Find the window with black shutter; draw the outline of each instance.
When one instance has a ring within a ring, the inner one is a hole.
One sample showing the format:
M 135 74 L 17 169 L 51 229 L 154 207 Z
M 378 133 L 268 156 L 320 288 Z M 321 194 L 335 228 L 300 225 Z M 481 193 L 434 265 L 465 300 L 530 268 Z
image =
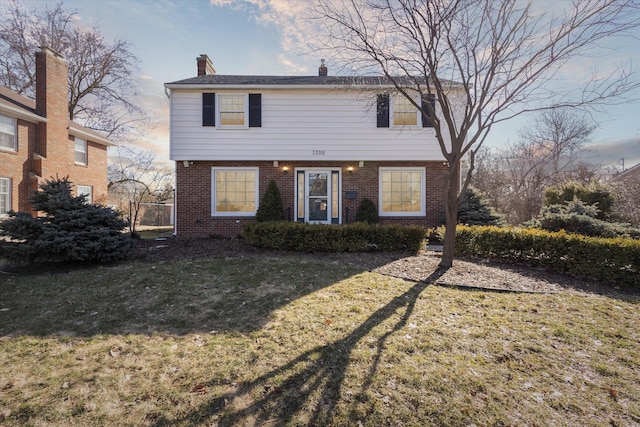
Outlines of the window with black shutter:
M 216 113 L 215 108 L 215 93 L 202 93 L 202 126 L 215 126 L 215 117 Z
M 389 94 L 379 94 L 377 97 L 377 127 L 382 128 L 389 128 Z
M 422 96 L 422 109 L 427 116 L 423 115 L 422 118 L 422 127 L 433 127 L 434 125 L 432 120 L 432 116 L 435 112 L 435 94 L 427 94 Z M 431 108 L 430 110 L 429 105 Z
M 249 94 L 248 98 L 249 106 L 249 127 L 261 127 L 261 94 Z

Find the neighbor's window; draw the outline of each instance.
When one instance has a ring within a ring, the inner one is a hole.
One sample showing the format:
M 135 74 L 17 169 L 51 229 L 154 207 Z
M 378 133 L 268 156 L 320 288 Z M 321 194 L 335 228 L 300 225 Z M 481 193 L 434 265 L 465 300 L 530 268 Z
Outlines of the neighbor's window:
M 393 118 L 392 120 L 393 126 L 418 126 L 418 109 L 404 96 L 398 95 L 393 97 L 393 104 L 392 110 Z
M 0 148 L 15 151 L 17 150 L 16 125 L 16 119 L 4 115 L 0 115 Z
M 88 196 L 86 198 L 87 203 L 93 203 L 93 201 L 92 186 L 81 185 L 77 185 L 77 192 L 78 196 L 84 195 Z
M 258 204 L 258 168 L 212 168 L 212 216 L 251 216 L 255 215 Z
M 87 141 L 76 137 L 75 140 L 75 164 L 87 165 Z
M 0 178 L 0 217 L 6 216 L 11 209 L 11 180 L 8 178 Z
M 380 168 L 379 182 L 380 212 L 380 216 L 424 216 L 426 211 L 425 206 L 425 168 Z
M 218 94 L 219 104 L 219 127 L 234 127 L 243 128 L 247 127 L 246 119 L 247 115 L 247 94 Z

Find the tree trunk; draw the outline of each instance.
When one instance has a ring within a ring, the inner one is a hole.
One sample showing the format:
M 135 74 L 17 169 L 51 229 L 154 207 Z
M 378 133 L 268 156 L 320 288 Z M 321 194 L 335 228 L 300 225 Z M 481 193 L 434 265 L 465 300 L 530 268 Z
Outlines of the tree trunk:
M 450 163 L 449 169 L 446 195 L 445 202 L 445 227 L 446 227 L 443 251 L 442 257 L 439 266 L 443 268 L 448 268 L 452 267 L 454 256 L 457 220 L 459 183 L 460 175 L 460 166 L 459 162 Z

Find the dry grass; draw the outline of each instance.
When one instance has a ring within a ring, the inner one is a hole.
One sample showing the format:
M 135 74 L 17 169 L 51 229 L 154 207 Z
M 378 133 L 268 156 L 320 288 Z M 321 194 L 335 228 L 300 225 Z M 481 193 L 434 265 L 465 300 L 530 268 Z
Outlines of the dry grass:
M 424 283 L 394 278 L 335 261 L 285 256 L 230 258 L 132 264 L 37 274 L 0 275 L 0 423 L 11 425 L 346 425 L 379 426 L 474 425 L 634 425 L 640 422 L 640 315 L 637 299 L 607 297 L 572 291 L 549 294 L 504 293 L 434 286 L 442 275 L 435 270 Z

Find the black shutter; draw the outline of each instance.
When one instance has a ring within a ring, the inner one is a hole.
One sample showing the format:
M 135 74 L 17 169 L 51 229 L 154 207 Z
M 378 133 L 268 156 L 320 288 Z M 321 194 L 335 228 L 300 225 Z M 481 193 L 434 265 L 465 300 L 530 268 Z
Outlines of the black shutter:
M 215 93 L 202 93 L 202 126 L 215 126 Z
M 427 94 L 422 96 L 422 109 L 427 116 L 428 117 L 422 116 L 422 127 L 433 127 L 434 125 L 431 119 L 433 114 L 435 114 L 435 94 Z M 429 110 L 429 104 L 432 107 Z
M 261 94 L 250 94 L 248 99 L 249 103 L 249 127 L 261 127 Z
M 377 128 L 389 128 L 389 94 L 381 94 L 377 96 Z

